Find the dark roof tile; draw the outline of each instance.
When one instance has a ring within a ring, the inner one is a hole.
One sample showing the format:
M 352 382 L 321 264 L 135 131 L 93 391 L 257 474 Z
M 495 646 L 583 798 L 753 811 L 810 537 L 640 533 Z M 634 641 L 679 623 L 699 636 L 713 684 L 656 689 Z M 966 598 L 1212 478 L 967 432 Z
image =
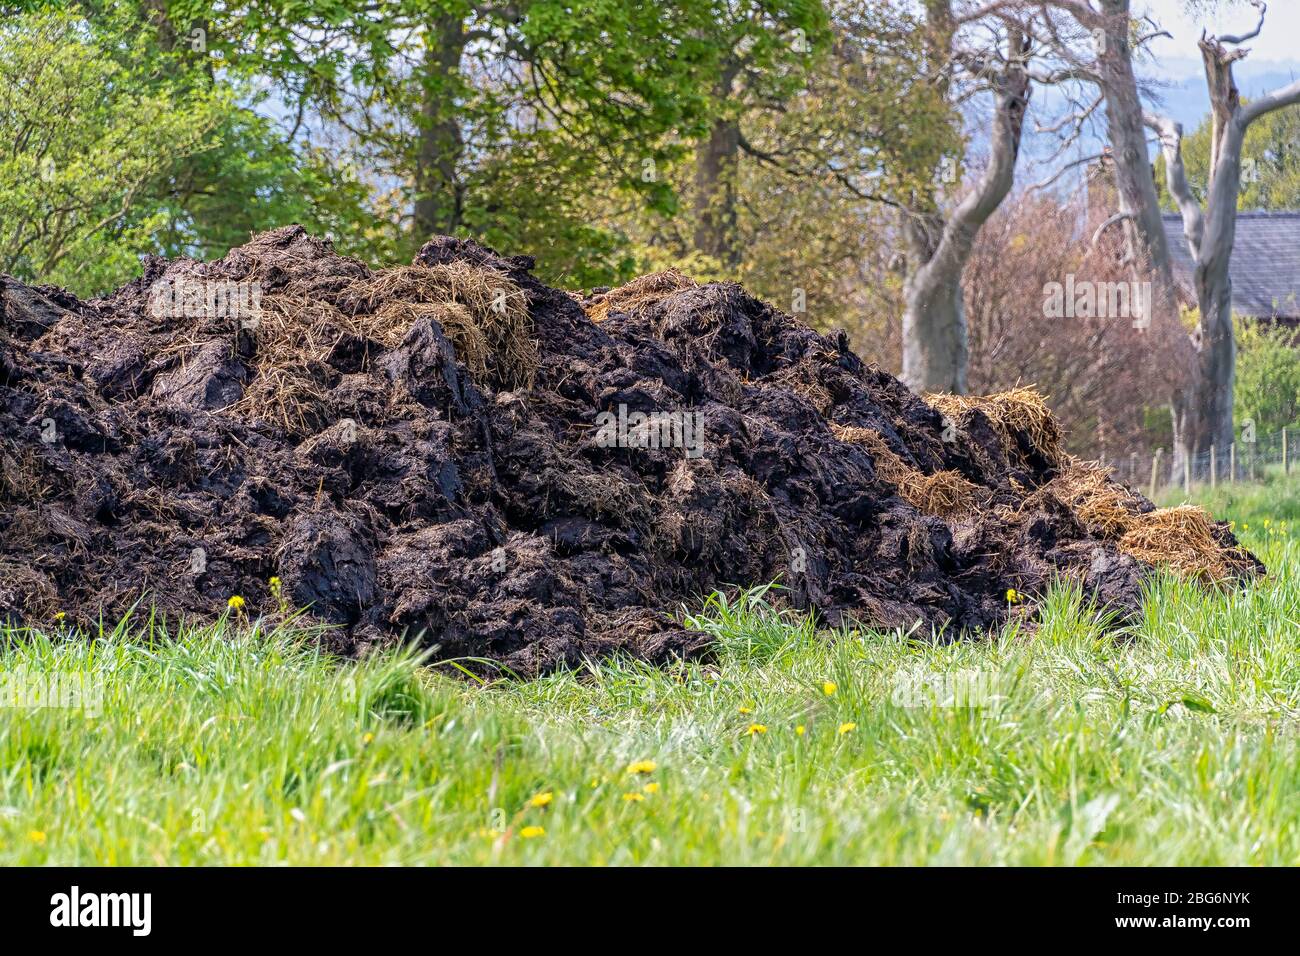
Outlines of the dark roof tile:
M 1230 267 L 1233 286 L 1233 308 L 1238 314 L 1259 318 L 1300 319 L 1300 212 L 1243 212 L 1238 214 L 1235 244 Z M 1181 216 L 1166 213 L 1163 217 L 1174 270 L 1175 280 L 1189 301 L 1195 302 L 1193 275 L 1194 266 L 1183 231 Z

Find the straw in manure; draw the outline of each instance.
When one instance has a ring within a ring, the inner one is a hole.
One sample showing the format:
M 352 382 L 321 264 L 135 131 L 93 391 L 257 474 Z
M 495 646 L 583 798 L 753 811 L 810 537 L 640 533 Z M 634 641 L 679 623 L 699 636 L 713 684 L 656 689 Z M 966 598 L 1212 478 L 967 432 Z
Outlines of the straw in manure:
M 374 342 L 386 350 L 398 346 L 414 323 L 426 316 L 437 322 L 476 384 L 515 389 L 532 387 L 540 357 L 532 335 L 526 294 L 509 277 L 495 270 L 460 261 L 445 264 L 404 266 L 353 278 L 333 294 L 325 296 L 307 286 L 293 281 L 263 296 L 256 330 L 257 350 L 252 362 L 254 378 L 235 409 L 252 410 L 279 420 L 291 433 L 310 433 L 322 425 L 326 364 L 334 349 L 348 337 Z
M 926 402 L 952 421 L 959 422 L 971 411 L 981 411 L 997 431 L 1007 455 L 1021 455 L 1017 435 L 1023 436 L 1050 465 L 1058 462 L 1063 456 L 1061 429 L 1041 395 L 1033 387 L 1019 387 L 1005 392 L 984 396 L 966 396 L 943 393 L 927 393 L 924 397 Z
M 1103 537 L 1113 541 L 1133 528 L 1142 514 L 1142 504 L 1132 492 L 1113 478 L 1109 469 L 1068 456 L 1060 473 L 1044 487 L 1066 504 L 1082 523 Z
M 927 476 L 909 465 L 889 447 L 878 433 L 870 429 L 832 424 L 830 429 L 838 440 L 864 446 L 871 455 L 877 471 L 885 480 L 895 485 L 902 498 L 924 513 L 945 518 L 952 518 L 968 514 L 975 509 L 981 498 L 979 487 L 955 471 L 945 470 Z
M 1197 506 L 1184 505 L 1159 510 L 1140 516 L 1131 530 L 1124 534 L 1119 543 L 1120 550 L 1151 565 L 1165 567 L 1182 576 L 1215 585 L 1230 583 L 1251 570 L 1252 564 L 1242 549 L 1225 547 L 1215 538 L 1213 521 L 1205 510 Z
M 593 297 L 591 304 L 586 307 L 586 313 L 592 322 L 598 323 L 606 320 L 611 312 L 634 312 L 647 305 L 655 303 L 668 296 L 698 286 L 694 280 L 675 270 L 666 270 L 639 277 L 624 285 Z

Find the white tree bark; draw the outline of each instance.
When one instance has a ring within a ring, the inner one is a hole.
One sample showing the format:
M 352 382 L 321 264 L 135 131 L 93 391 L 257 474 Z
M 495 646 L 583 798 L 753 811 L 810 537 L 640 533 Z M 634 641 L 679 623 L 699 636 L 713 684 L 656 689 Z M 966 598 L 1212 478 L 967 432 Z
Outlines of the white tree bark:
M 1196 433 L 1194 389 L 1197 361 L 1195 346 L 1182 325 L 1170 255 L 1149 155 L 1143 109 L 1134 66 L 1135 47 L 1152 37 L 1134 37 L 1131 0 L 1045 0 L 1039 5 L 1065 11 L 1091 38 L 1076 49 L 1077 39 L 1063 36 L 1052 16 L 1044 18 L 1050 41 L 1067 64 L 1066 74 L 1095 85 L 1104 97 L 1118 207 L 1113 220 L 1124 224 L 1129 261 L 1137 279 L 1153 284 L 1149 332 L 1167 345 L 1168 365 L 1165 372 L 1174 429 L 1174 467 L 1179 470 L 1188 450 L 1188 439 Z
M 1012 30 L 1006 58 L 992 75 L 994 107 L 989 164 L 976 186 L 959 203 L 946 220 L 940 214 L 908 215 L 904 223 L 911 249 L 910 269 L 905 288 L 906 305 L 903 322 L 902 380 L 916 392 L 967 392 L 968 336 L 962 296 L 962 276 L 979 229 L 989 219 L 1012 189 L 1031 86 L 1024 60 L 1023 35 Z
M 1195 264 L 1194 283 L 1200 312 L 1199 337 L 1193 408 L 1188 410 L 1190 434 L 1186 436 L 1187 452 L 1206 451 L 1211 445 L 1224 449 L 1234 440 L 1233 399 L 1236 354 L 1232 320 L 1232 282 L 1229 268 L 1234 246 L 1241 177 L 1241 159 L 1246 132 L 1252 123 L 1271 112 L 1300 102 L 1300 82 L 1293 83 L 1243 106 L 1233 76 L 1233 64 L 1247 53 L 1225 47 L 1256 37 L 1262 27 L 1267 5 L 1255 0 L 1261 19 L 1253 32 L 1239 37 L 1203 37 L 1200 43 L 1213 112 L 1210 177 L 1204 210 L 1196 200 L 1187 181 L 1181 153 L 1182 128 L 1168 117 L 1145 114 L 1145 123 L 1158 133 L 1165 162 L 1167 187 L 1178 203 L 1188 247 Z

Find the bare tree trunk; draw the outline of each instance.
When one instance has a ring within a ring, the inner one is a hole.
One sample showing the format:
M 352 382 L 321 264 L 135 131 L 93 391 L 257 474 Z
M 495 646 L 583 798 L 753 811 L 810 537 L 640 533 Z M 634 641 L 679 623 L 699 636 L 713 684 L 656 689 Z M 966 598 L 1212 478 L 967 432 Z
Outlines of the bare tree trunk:
M 737 204 L 736 181 L 741 140 L 739 121 L 733 117 L 723 116 L 715 120 L 707 137 L 697 144 L 694 179 L 694 200 L 695 224 L 693 244 L 696 251 L 712 257 L 727 267 L 734 267 L 739 261 L 739 251 L 736 247 Z M 732 95 L 734 83 L 740 69 L 734 61 L 728 63 L 714 91 L 716 99 L 723 104 Z
M 1031 90 L 1029 76 L 1023 61 L 1023 36 L 1012 30 L 1004 67 L 993 78 L 995 103 L 989 165 L 976 187 L 962 200 L 945 223 L 940 215 L 909 216 L 906 225 L 912 253 L 905 292 L 906 304 L 903 321 L 902 380 L 916 392 L 937 391 L 964 393 L 967 389 L 968 335 L 960 282 L 978 231 L 1010 192 L 1021 143 L 1024 120 Z
M 740 142 L 739 123 L 733 119 L 720 118 L 714 122 L 708 137 L 697 145 L 696 157 L 694 206 L 696 217 L 693 243 L 697 251 L 713 257 L 728 267 L 736 265 L 739 258 L 736 246 L 736 175 Z
M 921 264 L 913 268 L 906 280 L 903 325 L 902 379 L 915 391 L 966 393 L 969 354 L 968 331 L 961 288 L 962 276 L 975 233 L 969 233 L 964 254 L 960 254 L 951 240 L 943 256 L 938 255 L 943 244 L 944 224 L 939 217 L 908 217 L 905 226 L 909 235 L 913 260 Z
M 1196 422 L 1198 440 L 1195 446 L 1197 451 L 1207 450 L 1211 445 L 1221 448 L 1228 447 L 1234 439 L 1234 397 L 1236 352 L 1232 316 L 1232 285 L 1226 256 L 1221 267 L 1217 265 L 1208 270 L 1203 264 L 1197 267 L 1196 283 L 1201 315 L 1202 346 L 1200 356 L 1200 388 L 1198 394 Z
M 1137 87 L 1130 36 L 1130 0 L 1100 0 L 1102 19 L 1093 24 L 1103 38 L 1097 58 L 1099 84 L 1104 95 L 1119 205 L 1134 260 L 1130 265 L 1153 286 L 1149 332 L 1169 343 L 1171 376 L 1168 383 L 1174 435 L 1173 468 L 1181 469 L 1184 458 L 1193 452 L 1199 427 L 1196 418 L 1196 351 L 1181 322 L 1168 245 L 1147 147 L 1143 110 Z
M 1232 321 L 1232 282 L 1229 268 L 1235 241 L 1237 209 L 1241 185 L 1241 155 L 1247 129 L 1255 120 L 1276 110 L 1300 102 L 1300 81 L 1242 106 L 1233 75 L 1233 64 L 1246 54 L 1243 50 L 1229 51 L 1223 43 L 1239 44 L 1258 35 L 1263 25 L 1266 5 L 1255 0 L 1261 19 L 1253 33 L 1240 37 L 1204 37 L 1200 42 L 1213 113 L 1210 178 L 1204 212 L 1196 201 L 1187 181 L 1181 153 L 1182 127 L 1168 118 L 1147 114 L 1144 121 L 1159 133 L 1166 164 L 1168 188 L 1179 204 L 1184 226 L 1184 234 L 1195 264 L 1195 284 L 1199 309 L 1199 356 L 1194 378 L 1194 399 L 1185 410 L 1184 442 L 1187 453 L 1230 445 L 1234 438 L 1235 342 Z
M 426 50 L 421 79 L 423 89 L 416 158 L 414 216 L 414 230 L 418 241 L 422 242 L 434 235 L 451 233 L 460 225 L 463 213 L 464 188 L 458 177 L 458 165 L 463 149 L 461 130 L 456 120 L 454 102 L 459 84 L 461 59 L 466 43 L 463 21 L 456 14 L 437 16 L 429 28 L 434 38 Z

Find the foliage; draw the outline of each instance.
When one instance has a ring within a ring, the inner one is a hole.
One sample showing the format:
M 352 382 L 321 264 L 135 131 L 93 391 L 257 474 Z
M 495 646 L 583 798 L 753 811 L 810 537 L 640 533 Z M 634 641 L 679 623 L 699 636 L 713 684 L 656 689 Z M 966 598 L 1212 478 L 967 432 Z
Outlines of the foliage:
M 259 98 L 215 75 L 185 47 L 169 52 L 160 45 L 158 30 L 130 9 L 71 6 L 6 20 L 0 66 L 0 138 L 14 145 L 0 164 L 0 268 L 24 279 L 60 283 L 85 296 L 111 289 L 136 273 L 140 254 L 218 256 L 256 231 L 298 221 L 319 233 L 335 233 L 346 251 L 383 255 L 372 226 L 375 202 L 366 186 L 319 148 L 293 148 L 271 120 L 255 111 Z
M 381 205 L 355 169 L 341 168 L 335 157 L 323 148 L 307 146 L 296 149 L 286 142 L 273 121 L 247 108 L 227 109 L 212 134 L 212 147 L 177 165 L 159 185 L 155 206 L 166 216 L 154 239 L 162 255 L 218 258 L 255 232 L 299 222 L 315 234 L 333 236 L 340 250 L 374 262 L 393 261 L 394 247 L 386 231 L 374 229 L 374 213 Z
M 1237 346 L 1236 377 L 1234 394 L 1237 421 L 1253 420 L 1258 433 L 1274 432 L 1294 424 L 1300 416 L 1300 350 L 1294 330 L 1253 321 L 1237 320 L 1235 334 Z
M 180 161 L 212 148 L 214 132 L 229 103 L 218 93 L 192 92 L 150 76 L 147 64 L 148 36 L 120 33 L 107 38 L 124 53 L 120 58 L 107 52 L 100 37 L 74 12 L 48 11 L 8 19 L 0 24 L 0 142 L 7 144 L 0 153 L 0 269 L 24 278 L 61 283 L 83 293 L 102 290 L 122 280 L 163 222 L 163 210 L 145 203 L 150 188 Z

